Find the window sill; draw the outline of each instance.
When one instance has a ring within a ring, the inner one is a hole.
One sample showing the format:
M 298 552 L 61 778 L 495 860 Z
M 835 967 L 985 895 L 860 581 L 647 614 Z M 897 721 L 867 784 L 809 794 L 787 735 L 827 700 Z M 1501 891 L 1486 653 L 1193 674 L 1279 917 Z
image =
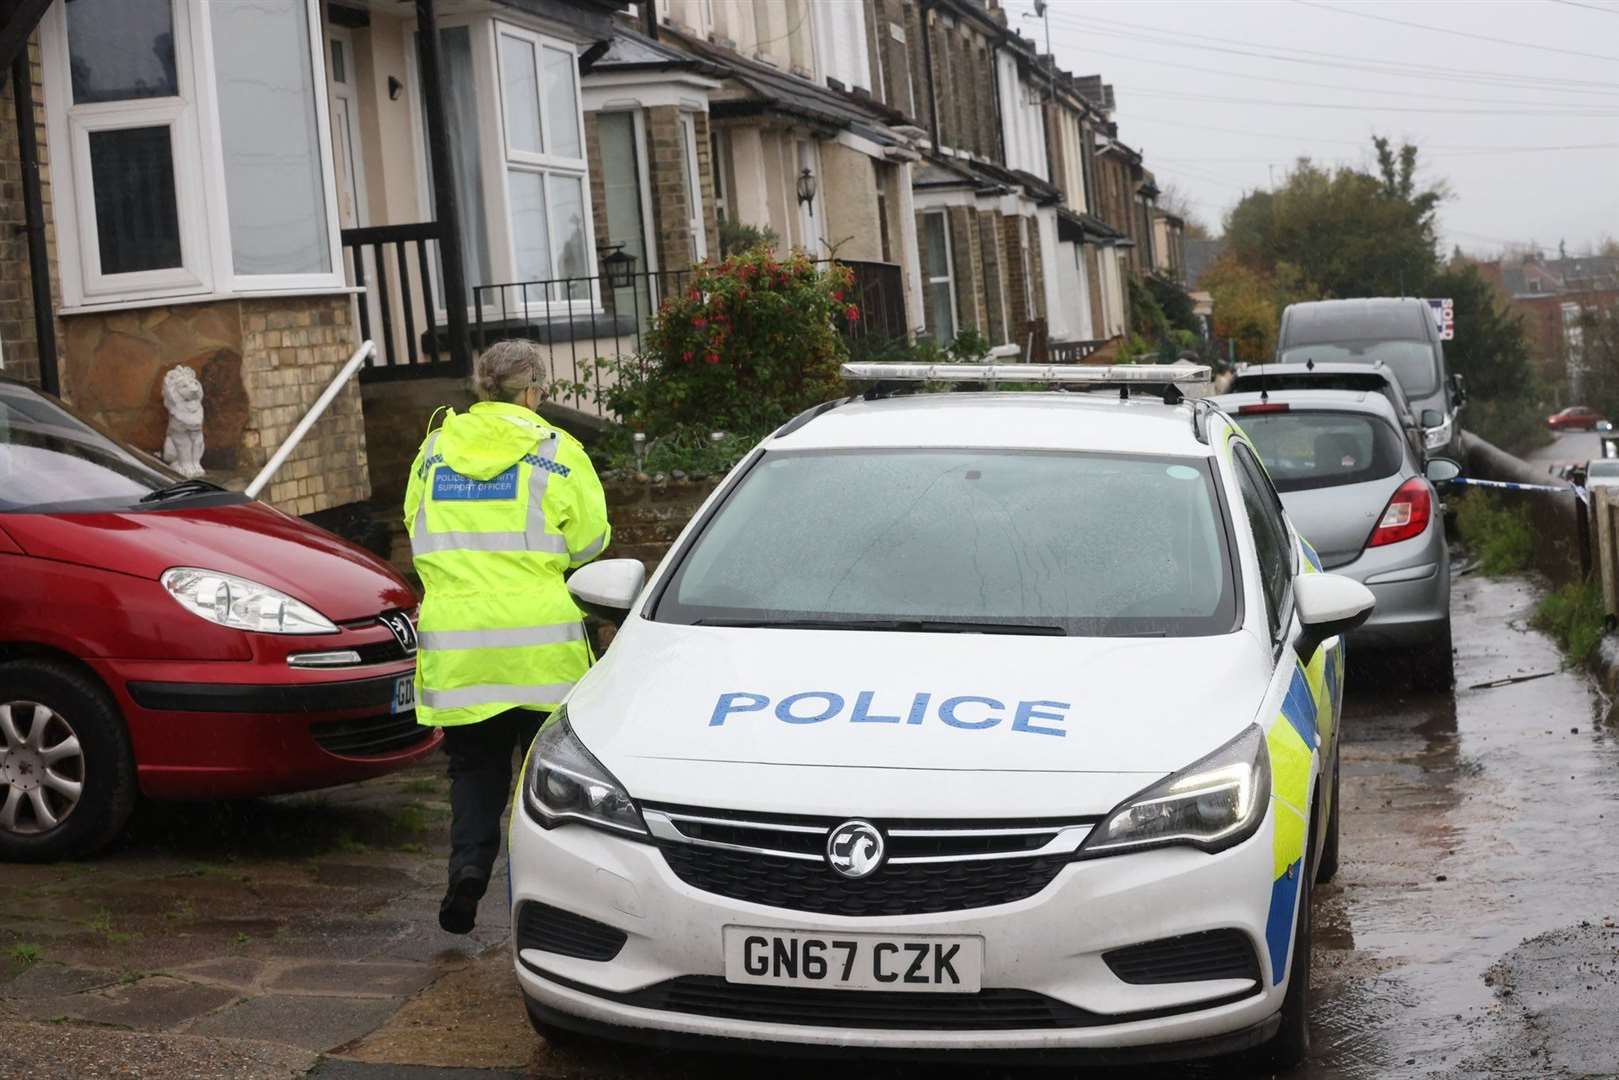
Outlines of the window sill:
M 68 317 L 112 311 L 134 310 L 161 307 L 266 299 L 359 295 L 365 292 L 362 287 L 346 286 L 184 294 L 175 296 L 110 299 L 57 308 L 57 315 Z

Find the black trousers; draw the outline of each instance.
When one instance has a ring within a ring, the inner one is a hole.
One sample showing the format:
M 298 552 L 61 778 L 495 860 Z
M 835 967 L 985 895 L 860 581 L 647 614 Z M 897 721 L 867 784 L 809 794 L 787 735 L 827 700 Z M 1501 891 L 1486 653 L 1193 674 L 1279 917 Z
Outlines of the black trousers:
M 451 781 L 451 848 L 448 867 L 451 882 L 465 867 L 475 868 L 481 878 L 487 882 L 500 848 L 500 821 L 513 792 L 513 756 L 523 757 L 548 714 L 524 709 L 513 709 L 477 723 L 444 728 L 444 740 L 449 759 L 448 774 Z

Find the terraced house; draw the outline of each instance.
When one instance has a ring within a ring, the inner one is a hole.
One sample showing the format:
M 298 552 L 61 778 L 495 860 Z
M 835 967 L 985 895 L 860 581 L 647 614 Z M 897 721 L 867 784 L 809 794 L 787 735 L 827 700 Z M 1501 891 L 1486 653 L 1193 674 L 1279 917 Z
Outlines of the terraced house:
M 61 393 L 127 441 L 155 451 L 164 441 L 163 376 L 178 364 L 193 367 L 206 390 L 206 467 L 224 482 L 245 480 L 267 460 L 364 339 L 378 350 L 266 491 L 271 502 L 303 515 L 395 501 L 424 424 L 436 405 L 466 403 L 469 360 L 488 341 L 517 334 L 543 343 L 560 378 L 593 380 L 596 358 L 636 355 L 661 297 L 687 284 L 692 267 L 758 235 L 856 270 L 863 333 L 949 342 L 968 330 L 1034 359 L 1079 360 L 1124 335 L 1128 276 L 1179 272 L 1178 221 L 1155 207 L 1151 174 L 1112 123 L 1112 91 L 1099 76 L 1071 77 L 1010 26 L 998 0 L 87 0 L 18 0 L 0 13 L 0 52 L 11 68 L 0 141 L 0 371 Z M 592 394 L 567 403 L 599 412 Z

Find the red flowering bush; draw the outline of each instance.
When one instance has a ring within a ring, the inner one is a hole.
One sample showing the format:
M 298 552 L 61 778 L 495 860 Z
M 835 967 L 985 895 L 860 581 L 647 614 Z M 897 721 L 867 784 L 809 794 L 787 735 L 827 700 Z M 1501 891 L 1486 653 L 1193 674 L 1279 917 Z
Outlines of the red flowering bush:
M 841 391 L 839 367 L 848 357 L 839 329 L 861 316 L 851 301 L 853 272 L 838 264 L 816 265 L 800 252 L 781 260 L 762 247 L 697 269 L 687 291 L 664 302 L 647 337 L 640 365 L 622 365 L 606 403 L 629 425 L 655 436 L 687 428 L 760 434 Z

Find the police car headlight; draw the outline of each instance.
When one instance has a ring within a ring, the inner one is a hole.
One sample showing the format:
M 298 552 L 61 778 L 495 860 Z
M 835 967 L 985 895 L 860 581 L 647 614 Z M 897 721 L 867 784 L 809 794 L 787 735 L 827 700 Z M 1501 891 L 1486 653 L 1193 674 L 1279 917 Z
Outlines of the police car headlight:
M 1270 793 L 1270 771 L 1264 731 L 1256 724 L 1222 747 L 1184 769 L 1134 795 L 1112 811 L 1088 836 L 1080 848 L 1080 855 L 1096 855 L 1168 845 L 1189 845 L 1212 853 L 1223 850 L 1250 838 L 1264 819 Z
M 337 632 L 337 627 L 313 608 L 272 588 L 236 576 L 198 568 L 176 567 L 163 572 L 160 581 L 166 591 L 191 613 L 222 626 L 248 631 L 283 634 L 328 634 Z
M 1440 425 L 1424 429 L 1424 444 L 1426 449 L 1431 450 L 1439 449 L 1446 446 L 1450 442 L 1454 426 L 1452 418 L 1447 417 Z
M 640 813 L 624 789 L 579 741 L 568 723 L 565 710 L 559 709 L 541 730 L 532 747 L 523 783 L 524 801 L 532 817 L 546 829 L 571 821 L 642 836 L 648 835 Z

